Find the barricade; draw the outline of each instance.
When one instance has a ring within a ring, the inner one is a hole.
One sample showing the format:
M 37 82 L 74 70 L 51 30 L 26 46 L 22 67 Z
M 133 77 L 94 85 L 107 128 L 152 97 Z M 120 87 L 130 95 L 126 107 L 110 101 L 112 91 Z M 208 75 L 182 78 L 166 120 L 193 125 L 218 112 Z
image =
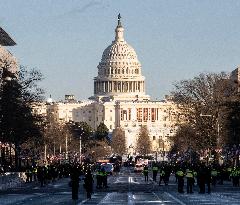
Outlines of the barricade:
M 7 173 L 0 175 L 0 190 L 5 190 L 9 188 L 13 188 L 18 187 L 25 183 L 26 179 L 26 176 L 24 172 L 7 172 Z

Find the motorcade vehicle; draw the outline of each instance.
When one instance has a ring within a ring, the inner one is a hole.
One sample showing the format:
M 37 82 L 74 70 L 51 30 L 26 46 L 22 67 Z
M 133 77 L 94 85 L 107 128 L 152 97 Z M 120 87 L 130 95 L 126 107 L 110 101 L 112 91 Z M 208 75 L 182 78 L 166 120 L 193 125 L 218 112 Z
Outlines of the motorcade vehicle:
M 142 164 L 136 164 L 134 168 L 134 172 L 142 172 L 144 169 L 144 165 Z
M 104 168 L 106 172 L 110 175 L 114 174 L 113 173 L 114 167 L 112 163 L 102 163 L 101 166 L 101 168 Z

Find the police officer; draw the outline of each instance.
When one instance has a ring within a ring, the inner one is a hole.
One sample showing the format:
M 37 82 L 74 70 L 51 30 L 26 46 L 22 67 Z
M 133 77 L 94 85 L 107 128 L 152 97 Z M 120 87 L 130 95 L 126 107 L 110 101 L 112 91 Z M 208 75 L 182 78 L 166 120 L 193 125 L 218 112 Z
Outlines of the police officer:
M 103 188 L 102 187 L 102 178 L 101 174 L 102 176 L 101 171 L 99 168 L 96 174 L 97 186 L 96 188 L 99 189 Z
M 235 187 L 239 186 L 239 173 L 237 168 L 235 166 L 232 170 L 230 175 L 232 179 L 233 186 Z
M 144 167 L 143 173 L 145 178 L 145 182 L 148 181 L 148 166 L 146 164 Z
M 180 193 L 184 193 L 183 189 L 184 185 L 184 173 L 181 167 L 176 173 L 178 180 L 178 192 Z
M 187 193 L 193 193 L 192 188 L 193 190 L 194 178 L 194 174 L 192 169 L 187 169 L 186 171 L 187 185 Z
M 104 166 L 101 171 L 102 181 L 103 186 L 104 188 L 108 188 L 107 181 L 107 174 L 108 176 L 107 171 L 106 173 Z
M 212 185 L 215 187 L 216 186 L 217 178 L 218 173 L 216 169 L 213 167 L 211 171 Z
M 79 179 L 80 173 L 78 167 L 75 165 L 73 165 L 71 169 L 71 173 L 70 174 L 71 180 L 72 194 L 72 198 L 73 200 L 77 200 L 78 198 L 79 181 Z
M 157 182 L 156 181 L 158 170 L 158 168 L 156 164 L 154 164 L 152 168 L 153 177 L 153 181 Z
M 163 167 L 161 167 L 160 171 L 160 175 L 159 186 L 161 186 L 161 185 L 162 180 L 165 184 L 165 172 Z

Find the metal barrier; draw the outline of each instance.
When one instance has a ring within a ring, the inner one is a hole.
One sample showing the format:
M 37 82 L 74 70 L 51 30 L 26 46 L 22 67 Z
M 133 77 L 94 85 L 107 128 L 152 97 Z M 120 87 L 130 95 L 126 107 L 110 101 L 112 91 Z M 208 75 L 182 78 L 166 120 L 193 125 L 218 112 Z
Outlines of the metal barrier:
M 22 185 L 26 180 L 26 176 L 24 172 L 8 172 L 3 175 L 0 175 L 0 190 L 4 190 L 10 188 L 18 187 Z

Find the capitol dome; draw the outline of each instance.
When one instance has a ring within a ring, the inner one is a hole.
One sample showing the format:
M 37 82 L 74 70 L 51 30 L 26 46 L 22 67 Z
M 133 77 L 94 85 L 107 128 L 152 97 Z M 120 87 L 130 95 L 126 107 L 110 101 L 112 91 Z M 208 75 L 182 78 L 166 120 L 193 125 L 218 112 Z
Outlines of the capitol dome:
M 137 56 L 135 50 L 125 41 L 113 41 L 113 43 L 105 49 L 103 53 L 101 62 L 111 62 L 120 60 L 129 61 L 133 61 L 138 62 Z
M 124 29 L 122 25 L 120 20 L 121 16 L 119 14 L 118 18 L 118 22 L 117 26 L 115 30 L 115 39 L 104 51 L 100 62 L 98 66 L 98 76 L 94 78 L 94 96 L 99 98 L 100 97 L 110 97 L 113 99 L 120 99 L 129 100 L 133 98 L 149 99 L 149 96 L 145 95 L 145 77 L 141 73 L 141 65 L 138 59 L 135 51 L 124 39 Z

